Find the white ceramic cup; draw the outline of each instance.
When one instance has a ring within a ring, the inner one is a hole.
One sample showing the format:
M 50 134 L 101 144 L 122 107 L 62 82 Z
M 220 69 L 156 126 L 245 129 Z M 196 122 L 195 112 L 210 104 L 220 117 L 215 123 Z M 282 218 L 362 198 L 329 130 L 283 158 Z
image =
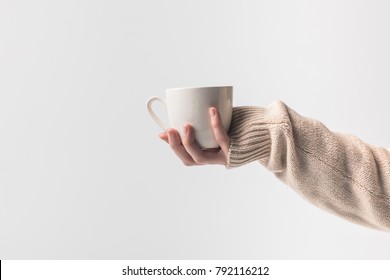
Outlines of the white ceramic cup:
M 210 122 L 209 107 L 215 107 L 219 111 L 225 131 L 229 131 L 232 116 L 233 86 L 217 86 L 215 87 L 176 88 L 166 89 L 166 98 L 155 96 L 150 98 L 147 102 L 147 108 L 150 115 L 162 129 L 167 130 L 168 126 L 159 119 L 153 111 L 152 104 L 156 101 L 160 101 L 166 105 L 170 126 L 177 130 L 182 134 L 184 124 L 189 123 L 194 128 L 195 134 L 195 139 L 201 148 L 205 149 L 216 148 L 219 146 L 215 139 L 212 127 Z

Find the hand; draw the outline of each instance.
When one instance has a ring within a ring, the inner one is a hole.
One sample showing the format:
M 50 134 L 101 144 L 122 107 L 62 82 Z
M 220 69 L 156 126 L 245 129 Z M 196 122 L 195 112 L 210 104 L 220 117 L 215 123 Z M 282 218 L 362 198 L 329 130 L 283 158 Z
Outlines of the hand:
M 177 130 L 171 128 L 159 135 L 161 139 L 168 143 L 177 156 L 181 159 L 185 166 L 189 166 L 211 164 L 218 164 L 226 166 L 227 162 L 228 153 L 230 145 L 230 139 L 223 126 L 220 115 L 216 108 L 210 108 L 209 110 L 211 123 L 217 143 L 219 144 L 220 148 L 209 150 L 202 150 L 195 141 L 195 135 L 193 127 L 188 124 L 184 124 L 184 134 L 181 139 Z

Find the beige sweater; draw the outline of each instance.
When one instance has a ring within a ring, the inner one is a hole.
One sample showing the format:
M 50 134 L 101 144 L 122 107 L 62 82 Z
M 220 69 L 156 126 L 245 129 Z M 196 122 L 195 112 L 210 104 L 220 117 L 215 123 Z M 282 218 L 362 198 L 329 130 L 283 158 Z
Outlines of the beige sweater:
M 329 131 L 321 122 L 301 116 L 281 102 L 274 102 L 269 108 L 251 107 L 238 107 L 234 108 L 231 128 L 229 133 L 231 138 L 227 167 L 236 167 L 252 161 L 259 161 L 278 178 L 291 187 L 314 205 L 327 210 L 353 222 L 378 229 L 390 231 L 390 150 L 366 144 L 356 137 Z

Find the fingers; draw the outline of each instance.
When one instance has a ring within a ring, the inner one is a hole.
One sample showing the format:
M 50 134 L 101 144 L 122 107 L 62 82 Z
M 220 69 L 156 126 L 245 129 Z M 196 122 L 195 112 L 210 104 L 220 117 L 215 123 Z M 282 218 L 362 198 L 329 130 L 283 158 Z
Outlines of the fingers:
M 160 139 L 161 139 L 167 143 L 169 144 L 168 139 L 168 133 L 164 131 L 165 132 L 160 133 L 159 135 Z
M 210 113 L 211 123 L 214 132 L 214 136 L 215 136 L 217 142 L 225 154 L 227 156 L 228 152 L 230 145 L 230 139 L 226 131 L 223 126 L 220 114 L 216 108 L 210 108 L 209 113 Z
M 201 149 L 195 140 L 195 134 L 194 130 L 191 125 L 186 124 L 184 127 L 184 134 L 182 138 L 182 142 L 184 147 L 195 163 L 199 165 L 208 164 L 225 164 L 225 158 L 224 154 L 219 151 L 218 152 L 214 151 L 205 151 Z
M 191 125 L 187 124 L 184 126 L 182 138 L 175 129 L 168 129 L 168 131 L 162 133 L 158 136 L 164 141 L 167 142 L 175 153 L 186 166 L 210 164 L 217 164 L 226 165 L 228 152 L 230 145 L 230 139 L 223 126 L 219 112 L 214 108 L 210 108 L 209 112 L 213 131 L 217 142 L 221 149 L 206 150 L 202 150 L 196 142 L 195 139 L 195 132 Z
M 206 163 L 204 158 L 203 153 L 199 146 L 195 141 L 195 134 L 193 129 L 191 125 L 186 124 L 184 125 L 184 129 L 183 140 L 182 138 L 183 145 L 188 153 L 192 158 L 195 163 L 200 164 L 204 164 Z
M 167 134 L 168 138 L 168 142 L 170 146 L 177 156 L 180 158 L 184 165 L 189 166 L 196 165 L 195 161 L 192 158 L 186 150 L 184 146 L 182 145 L 179 133 L 174 129 L 168 129 Z

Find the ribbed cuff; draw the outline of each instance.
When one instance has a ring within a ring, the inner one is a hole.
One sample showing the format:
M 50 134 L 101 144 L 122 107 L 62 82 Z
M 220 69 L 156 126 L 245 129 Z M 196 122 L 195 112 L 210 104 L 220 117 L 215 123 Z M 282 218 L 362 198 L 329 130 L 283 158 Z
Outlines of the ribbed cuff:
M 242 107 L 235 107 L 233 110 L 233 114 L 232 121 L 229 133 L 231 143 L 230 145 L 226 167 L 229 168 L 237 167 L 253 161 L 264 161 L 269 157 L 271 149 L 271 141 L 268 128 L 262 117 L 265 109 L 263 108 L 251 106 L 244 106 Z

